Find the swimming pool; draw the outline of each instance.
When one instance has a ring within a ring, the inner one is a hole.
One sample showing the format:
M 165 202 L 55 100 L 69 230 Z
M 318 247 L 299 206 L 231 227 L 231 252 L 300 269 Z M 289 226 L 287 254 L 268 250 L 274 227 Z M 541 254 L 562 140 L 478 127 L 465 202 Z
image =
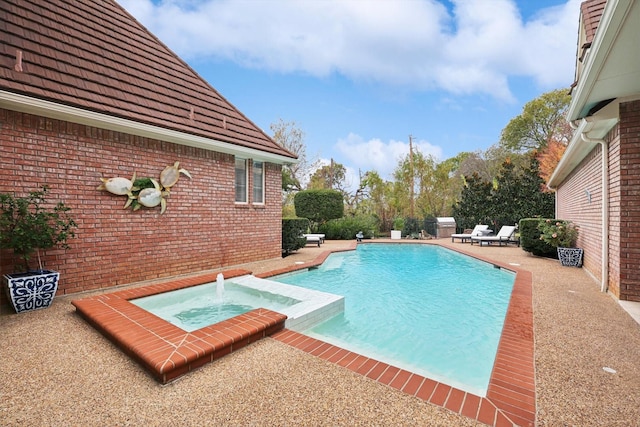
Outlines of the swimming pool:
M 429 377 L 481 396 L 486 393 L 515 277 L 513 273 L 438 246 L 420 245 L 371 244 L 358 246 L 356 251 L 332 254 L 320 267 L 304 272 L 272 278 L 281 282 L 345 296 L 344 313 L 312 328 L 300 332 L 355 352 Z
M 145 369 L 162 384 L 166 384 L 259 340 L 268 337 L 342 367 L 419 399 L 490 425 L 514 422 L 519 425 L 535 425 L 536 407 L 532 289 L 532 274 L 511 258 L 511 249 L 507 253 L 501 249 L 470 251 L 460 245 L 456 249 L 516 274 L 489 387 L 485 397 L 475 395 L 429 378 L 344 349 L 289 329 L 284 329 L 286 316 L 270 310 L 259 309 L 189 333 L 129 302 L 134 299 L 217 281 L 216 272 L 208 272 L 158 281 L 144 286 L 127 287 L 107 294 L 101 293 L 71 301 L 77 313 Z M 312 268 L 325 262 L 329 253 L 355 249 L 355 244 L 334 245 L 332 250 L 323 251 L 304 266 L 297 264 L 260 273 L 258 277 L 272 277 L 304 268 Z M 235 268 L 221 271 L 226 279 L 234 279 L 252 274 L 250 270 Z M 415 244 L 403 240 L 402 244 Z
M 214 324 L 247 312 L 255 308 L 266 307 L 278 312 L 282 312 L 301 301 L 283 295 L 266 292 L 240 286 L 232 282 L 227 282 L 222 293 L 215 282 L 131 300 L 133 304 L 146 310 L 164 319 L 190 333 L 207 325 Z

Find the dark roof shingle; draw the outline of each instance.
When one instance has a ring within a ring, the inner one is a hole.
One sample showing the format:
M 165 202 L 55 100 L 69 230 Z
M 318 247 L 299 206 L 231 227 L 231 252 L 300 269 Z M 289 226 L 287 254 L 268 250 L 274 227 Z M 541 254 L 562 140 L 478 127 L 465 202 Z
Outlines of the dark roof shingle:
M 292 158 L 296 157 L 282 148 L 224 98 L 191 68 L 113 0 L 6 0 L 0 3 L 0 13 L 3 17 L 2 43 L 0 47 L 0 88 L 8 91 L 169 129 Z M 22 71 L 15 71 L 18 52 L 22 53 Z
M 586 35 L 586 42 L 592 42 L 606 4 L 606 0 L 589 0 L 581 3 L 581 12 Z

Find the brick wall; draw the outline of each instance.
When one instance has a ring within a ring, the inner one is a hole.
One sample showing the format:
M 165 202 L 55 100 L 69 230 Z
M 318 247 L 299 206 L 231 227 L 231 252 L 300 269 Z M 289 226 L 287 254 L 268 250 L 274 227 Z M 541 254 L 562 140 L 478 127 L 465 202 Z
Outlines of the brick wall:
M 239 205 L 234 202 L 234 156 L 11 111 L 0 109 L 0 192 L 13 192 L 22 196 L 46 183 L 50 188 L 51 200 L 60 200 L 72 208 L 73 217 L 79 225 L 76 238 L 70 241 L 71 250 L 49 250 L 44 259 L 46 267 L 62 272 L 58 294 L 76 292 L 189 273 L 260 260 L 281 257 L 281 165 L 265 164 L 265 203 Z M 160 208 L 144 208 L 135 212 L 123 208 L 127 197 L 96 190 L 101 178 L 122 177 L 131 178 L 134 170 L 138 177 L 159 177 L 160 171 L 176 161 L 190 172 L 193 180 L 183 176 L 171 190 L 166 212 L 160 216 Z M 0 272 L 4 274 L 13 271 L 11 252 L 2 251 L 0 261 Z
M 620 237 L 620 300 L 640 301 L 640 101 L 627 102 L 620 105 L 620 120 L 619 124 L 620 132 L 620 221 L 619 225 Z
M 571 220 L 580 227 L 580 231 L 577 246 L 584 249 L 583 265 L 599 282 L 602 274 L 601 264 L 602 254 L 601 242 L 602 218 L 601 214 L 602 198 L 602 183 L 601 162 L 602 150 L 599 144 L 590 152 L 582 162 L 557 190 L 557 218 Z
M 609 273 L 608 288 L 611 293 L 620 299 L 620 262 L 621 248 L 620 241 L 621 237 L 620 232 L 621 205 L 620 168 L 620 144 L 619 125 L 616 125 L 610 132 L 610 141 L 608 145 L 609 157 L 609 225 L 608 231 L 609 235 L 609 263 L 608 261 Z
M 608 234 L 609 263 L 608 288 L 611 293 L 621 300 L 640 301 L 640 100 L 620 104 L 620 121 L 607 135 L 609 175 L 608 180 L 609 221 Z M 601 275 L 602 250 L 600 246 L 602 235 L 600 226 L 601 204 L 601 147 L 598 146 L 591 152 L 558 189 L 558 217 L 573 220 L 581 226 L 581 233 L 578 245 L 585 249 L 585 267 L 600 281 Z M 592 197 L 591 204 L 587 203 L 585 190 L 589 190 Z

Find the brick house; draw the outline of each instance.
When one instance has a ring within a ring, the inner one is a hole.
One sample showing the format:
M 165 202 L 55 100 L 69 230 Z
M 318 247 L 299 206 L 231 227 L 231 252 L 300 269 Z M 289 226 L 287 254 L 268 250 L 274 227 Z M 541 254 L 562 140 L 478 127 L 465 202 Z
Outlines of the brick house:
M 69 250 L 47 251 L 45 266 L 62 272 L 58 295 L 196 272 L 281 256 L 281 165 L 296 162 L 296 156 L 279 146 L 113 0 L 6 0 L 0 3 L 2 43 L 0 49 L 0 191 L 24 195 L 46 183 L 52 200 L 61 200 L 70 206 L 79 228 Z M 177 161 L 193 178 L 183 176 L 171 191 L 164 214 L 157 208 L 123 209 L 126 198 L 98 190 L 102 178 L 159 177 L 161 170 Z M 13 272 L 13 261 L 10 251 L 1 253 L 0 273 Z
M 621 301 L 640 301 L 640 56 L 638 52 L 638 24 L 640 20 L 640 2 L 632 0 L 590 0 L 581 5 L 576 71 L 576 81 L 572 87 L 572 98 L 568 112 L 568 120 L 575 129 L 575 133 L 564 155 L 550 179 L 549 186 L 556 190 L 556 217 L 575 221 L 581 229 L 578 245 L 584 249 L 584 266 L 601 284 L 602 292 L 608 291 Z

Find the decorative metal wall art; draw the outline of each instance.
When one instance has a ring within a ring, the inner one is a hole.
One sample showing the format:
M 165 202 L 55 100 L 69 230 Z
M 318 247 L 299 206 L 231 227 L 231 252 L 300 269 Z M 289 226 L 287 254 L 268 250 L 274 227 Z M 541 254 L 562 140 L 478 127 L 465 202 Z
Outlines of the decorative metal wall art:
M 131 180 L 121 177 L 107 178 L 101 178 L 102 183 L 96 190 L 104 190 L 116 195 L 123 195 L 127 196 L 127 200 L 124 206 L 124 209 L 131 207 L 134 212 L 142 207 L 152 208 L 161 205 L 161 215 L 166 211 L 166 199 L 170 194 L 170 188 L 176 184 L 182 174 L 191 179 L 191 174 L 185 169 L 179 167 L 179 160 L 172 165 L 167 166 L 160 174 L 159 180 L 150 177 L 136 178 L 135 171 Z

